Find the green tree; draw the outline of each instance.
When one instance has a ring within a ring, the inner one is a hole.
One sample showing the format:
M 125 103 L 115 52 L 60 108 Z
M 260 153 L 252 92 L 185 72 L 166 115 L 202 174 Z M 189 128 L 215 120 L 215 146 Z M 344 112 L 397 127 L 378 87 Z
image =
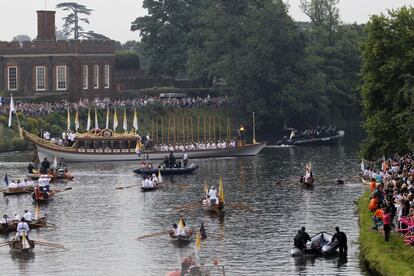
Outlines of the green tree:
M 365 118 L 364 126 L 368 136 L 362 147 L 362 154 L 367 158 L 376 158 L 383 155 L 390 155 L 396 153 L 403 153 L 409 150 L 413 150 L 414 132 L 414 125 L 410 119 L 414 113 L 414 50 L 413 46 L 414 36 L 414 8 L 403 7 L 397 10 L 390 10 L 387 15 L 372 16 L 366 27 L 368 36 L 362 48 L 363 64 L 362 69 L 363 87 L 362 85 L 363 110 Z
M 73 38 L 76 39 L 82 38 L 82 37 L 90 39 L 107 39 L 107 37 L 101 34 L 96 33 L 92 31 L 85 31 L 83 27 L 79 24 L 82 23 L 89 24 L 90 22 L 88 16 L 90 16 L 93 10 L 86 7 L 86 6 L 73 2 L 62 2 L 64 3 L 59 3 L 56 7 L 68 12 L 70 13 L 67 16 L 63 17 L 64 23 L 63 28 L 64 36 L 70 36 L 73 32 Z
M 148 10 L 148 15 L 138 18 L 132 23 L 131 30 L 140 32 L 141 40 L 143 44 L 144 55 L 149 59 L 149 70 L 151 74 L 157 77 L 164 75 L 175 77 L 186 72 L 187 55 L 189 46 L 191 42 L 189 39 L 189 34 L 194 28 L 194 21 L 197 17 L 197 7 L 201 1 L 195 0 L 143 0 L 143 7 Z
M 12 40 L 13 41 L 22 42 L 26 41 L 30 41 L 32 40 L 30 36 L 26 35 L 16 35 L 18 36 L 14 36 Z

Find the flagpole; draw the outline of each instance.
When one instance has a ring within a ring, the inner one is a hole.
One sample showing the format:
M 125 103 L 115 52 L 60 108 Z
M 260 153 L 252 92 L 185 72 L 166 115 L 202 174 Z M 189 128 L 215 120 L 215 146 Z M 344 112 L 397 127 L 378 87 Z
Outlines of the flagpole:
M 252 140 L 253 144 L 257 144 L 256 140 L 255 131 L 255 112 L 253 112 L 253 142 Z

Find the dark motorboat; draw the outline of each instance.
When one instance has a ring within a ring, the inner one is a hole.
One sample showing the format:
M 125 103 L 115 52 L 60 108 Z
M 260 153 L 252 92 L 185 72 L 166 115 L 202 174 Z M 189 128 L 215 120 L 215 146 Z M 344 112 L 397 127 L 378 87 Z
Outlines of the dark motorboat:
M 186 167 L 174 168 L 150 168 L 152 169 L 144 168 L 139 168 L 134 170 L 133 172 L 137 174 L 148 174 L 146 175 L 157 174 L 159 170 L 160 171 L 162 175 L 175 175 L 191 173 L 199 167 L 197 164 L 193 163 Z
M 296 247 L 291 250 L 291 256 L 294 257 L 298 257 L 309 254 L 314 255 L 322 255 L 320 254 L 326 255 L 335 253 L 337 248 L 338 248 L 339 244 L 337 240 L 331 242 L 333 236 L 330 234 L 325 232 L 321 232 L 311 238 L 311 241 L 308 241 L 304 250 L 304 251 Z
M 314 137 L 300 136 L 294 136 L 291 138 L 286 138 L 277 142 L 277 145 L 292 145 L 297 146 L 318 145 L 325 145 L 334 144 L 338 142 L 344 137 L 345 133 L 343 130 L 338 130 L 334 135 L 328 136 L 318 136 Z

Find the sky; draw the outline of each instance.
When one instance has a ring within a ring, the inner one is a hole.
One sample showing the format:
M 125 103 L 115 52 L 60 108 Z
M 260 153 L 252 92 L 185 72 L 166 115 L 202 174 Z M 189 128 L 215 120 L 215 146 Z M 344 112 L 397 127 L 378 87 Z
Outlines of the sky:
M 55 9 L 57 4 L 63 2 L 76 2 L 94 10 L 90 18 L 90 25 L 85 27 L 85 30 L 92 30 L 98 33 L 101 33 L 111 38 L 122 42 L 139 39 L 139 33 L 130 31 L 131 24 L 137 17 L 145 15 L 147 11 L 142 8 L 142 0 L 68 0 L 64 1 L 60 0 L 0 0 L 0 9 L 1 13 L 0 20 L 0 40 L 5 41 L 10 41 L 15 35 L 25 34 L 33 38 L 37 36 L 36 10 L 45 9 L 45 2 L 47 10 L 56 10 L 56 26 L 61 30 L 63 23 L 62 18 L 66 14 L 64 11 Z M 370 16 L 375 14 L 386 13 L 386 9 L 393 9 L 398 8 L 404 5 L 414 5 L 414 0 L 341 0 L 339 4 L 340 12 L 342 21 L 348 23 L 364 23 L 368 21 Z M 308 19 L 301 11 L 299 7 L 300 0 L 283 0 L 290 5 L 289 13 L 296 21 L 308 21 Z

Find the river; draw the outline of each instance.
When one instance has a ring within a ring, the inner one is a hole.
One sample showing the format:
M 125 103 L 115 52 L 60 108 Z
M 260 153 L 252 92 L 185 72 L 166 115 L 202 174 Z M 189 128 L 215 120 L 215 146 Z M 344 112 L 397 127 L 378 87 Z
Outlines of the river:
M 267 148 L 256 157 L 195 160 L 201 167 L 194 173 L 186 176 L 164 177 L 164 187 L 154 192 L 142 193 L 138 187 L 118 190 L 114 187 L 133 185 L 140 182 L 140 177 L 133 174 L 134 162 L 100 163 L 72 163 L 69 167 L 75 176 L 75 181 L 53 185 L 57 188 L 73 187 L 58 196 L 40 210 L 47 213 L 50 223 L 56 224 L 56 228 L 34 230 L 31 234 L 31 239 L 63 244 L 67 249 L 35 248 L 34 256 L 27 258 L 10 255 L 8 247 L 0 247 L 0 261 L 1 275 L 161 275 L 180 266 L 182 258 L 193 253 L 193 244 L 183 248 L 173 247 L 166 234 L 137 241 L 136 236 L 167 230 L 182 214 L 186 219 L 187 224 L 197 229 L 203 221 L 207 232 L 207 240 L 203 242 L 199 256 L 204 263 L 211 264 L 214 258 L 226 268 L 226 275 L 358 275 L 365 274 L 359 261 L 357 216 L 354 201 L 363 193 L 363 188 L 357 177 L 359 167 L 356 152 L 356 140 L 348 135 L 341 144 L 333 146 L 294 148 Z M 291 258 L 290 254 L 295 234 L 304 225 L 311 236 L 321 231 L 334 232 L 334 227 L 339 226 L 347 234 L 349 250 L 347 258 Z M 203 191 L 204 183 L 218 185 L 219 176 L 223 177 L 226 205 L 230 206 L 223 221 L 205 213 L 199 208 L 192 208 L 179 212 L 175 211 L 174 207 L 198 201 Z M 1 178 L 7 172 L 10 178 L 24 178 L 27 164 L 31 157 L 30 153 L 15 153 L 0 153 Z M 22 215 L 25 208 L 34 209 L 29 195 L 0 197 L 0 212 L 11 215 L 17 212 Z M 297 183 L 307 161 L 312 162 L 317 181 L 313 190 L 305 189 Z M 345 185 L 338 185 L 336 179 L 344 179 Z M 0 241 L 6 240 L 6 236 L 0 236 Z

